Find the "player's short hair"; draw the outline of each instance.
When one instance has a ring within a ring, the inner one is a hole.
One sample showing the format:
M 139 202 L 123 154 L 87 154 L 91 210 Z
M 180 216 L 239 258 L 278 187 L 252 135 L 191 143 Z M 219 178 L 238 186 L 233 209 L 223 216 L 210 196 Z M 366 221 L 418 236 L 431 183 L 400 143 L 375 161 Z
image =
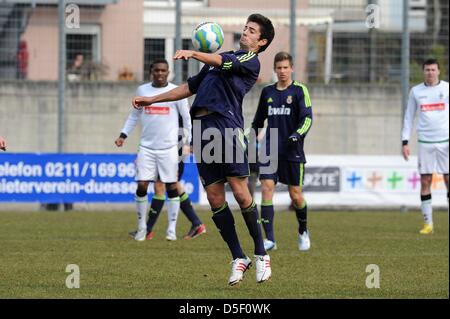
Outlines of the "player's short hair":
M 293 60 L 292 56 L 289 53 L 282 51 L 276 54 L 274 58 L 274 69 L 276 65 L 276 63 L 283 61 L 288 60 L 291 67 L 293 66 Z
M 436 64 L 438 68 L 439 71 L 439 63 L 437 59 L 431 58 L 426 60 L 425 60 L 422 66 L 422 69 L 425 69 L 425 66 L 432 65 Z
M 252 14 L 248 17 L 247 22 L 252 22 L 257 23 L 260 27 L 261 36 L 260 39 L 265 39 L 267 40 L 267 44 L 261 47 L 260 46 L 259 52 L 261 52 L 265 51 L 272 41 L 275 35 L 275 31 L 272 23 L 270 19 L 260 14 Z
M 161 63 L 166 64 L 169 69 L 169 64 L 167 60 L 162 58 L 161 59 L 157 59 L 153 61 L 152 62 L 150 66 L 150 70 L 151 72 L 154 66 L 155 65 Z

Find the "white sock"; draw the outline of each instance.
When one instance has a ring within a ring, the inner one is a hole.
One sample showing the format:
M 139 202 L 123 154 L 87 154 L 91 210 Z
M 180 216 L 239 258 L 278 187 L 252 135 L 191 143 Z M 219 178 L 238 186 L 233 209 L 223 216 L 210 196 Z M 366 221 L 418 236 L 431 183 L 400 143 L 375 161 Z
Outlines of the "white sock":
M 138 226 L 137 224 L 138 230 L 141 230 L 146 229 L 147 215 L 147 210 L 148 202 L 147 195 L 143 197 L 138 197 L 140 196 L 135 195 L 135 199 L 137 211 L 137 218 Z
M 432 200 L 430 199 L 428 200 L 422 201 L 421 206 L 421 208 L 425 224 L 433 225 L 432 210 Z
M 179 197 L 175 197 L 173 198 L 169 198 L 167 208 L 168 206 L 168 224 L 167 233 L 171 233 L 176 234 L 176 224 L 179 211 L 180 207 L 180 199 Z

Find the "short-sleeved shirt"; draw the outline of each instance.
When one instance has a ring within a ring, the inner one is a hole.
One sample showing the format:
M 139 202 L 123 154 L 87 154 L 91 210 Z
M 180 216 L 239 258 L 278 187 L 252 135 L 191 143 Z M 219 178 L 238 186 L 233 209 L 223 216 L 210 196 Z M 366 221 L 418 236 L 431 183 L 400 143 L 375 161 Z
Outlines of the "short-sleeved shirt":
M 188 79 L 188 84 L 190 92 L 196 95 L 191 108 L 191 114 L 195 114 L 196 109 L 202 107 L 206 108 L 212 112 L 216 112 L 228 118 L 235 128 L 244 128 L 244 121 L 242 113 L 242 105 L 244 96 L 253 86 L 256 82 L 259 75 L 260 65 L 257 54 L 253 52 L 244 50 L 238 50 L 221 53 L 222 59 L 222 63 L 220 67 L 213 67 L 206 64 L 197 75 Z

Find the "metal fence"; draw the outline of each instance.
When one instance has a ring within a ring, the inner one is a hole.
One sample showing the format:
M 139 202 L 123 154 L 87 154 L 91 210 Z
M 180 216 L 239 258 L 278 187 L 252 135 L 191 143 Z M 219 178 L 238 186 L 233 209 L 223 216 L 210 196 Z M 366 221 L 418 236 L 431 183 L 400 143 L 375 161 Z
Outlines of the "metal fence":
M 39 92 L 42 82 L 57 82 L 59 65 L 58 0 L 0 0 L 0 111 L 0 134 L 8 136 L 12 145 L 22 142 L 14 136 L 18 123 L 13 120 L 19 105 L 23 106 L 24 100 L 21 96 L 25 83 L 27 93 L 36 95 L 26 97 L 27 109 L 45 110 L 64 123 L 76 121 L 77 116 L 90 115 L 77 113 L 76 106 L 80 106 L 80 112 L 90 112 L 86 105 L 97 99 L 110 101 L 111 96 L 94 96 L 82 88 L 92 81 L 113 81 L 115 89 L 122 82 L 125 88 L 109 94 L 123 92 L 123 96 L 111 100 L 127 102 L 122 107 L 127 110 L 133 87 L 149 79 L 149 66 L 154 59 L 164 57 L 169 61 L 173 77 L 176 65 L 171 58 L 176 49 L 176 0 L 84 0 L 66 1 L 64 26 L 65 38 L 65 72 L 68 85 L 64 95 L 70 108 L 65 116 L 58 115 L 58 108 L 53 108 L 57 91 Z M 371 96 L 367 103 L 360 100 L 368 86 L 376 86 L 375 92 L 383 92 L 388 85 L 389 96 L 384 96 L 383 101 L 393 101 L 395 110 L 401 110 L 401 92 L 402 0 L 295 0 L 295 26 L 296 78 L 311 86 L 312 101 L 317 101 L 315 111 L 324 123 L 334 123 L 337 131 L 348 132 L 348 127 L 356 127 L 362 118 L 370 118 L 372 109 L 368 104 L 376 106 L 378 98 Z M 237 49 L 239 37 L 247 15 L 258 11 L 271 18 L 276 28 L 276 37 L 270 48 L 259 56 L 262 64 L 259 85 L 274 81 L 273 56 L 280 50 L 290 51 L 291 0 L 181 0 L 180 33 L 182 48 L 192 48 L 191 32 L 198 23 L 208 20 L 219 22 L 225 33 L 224 51 Z M 433 56 L 441 62 L 441 79 L 448 79 L 448 32 L 449 2 L 442 0 L 409 0 L 410 56 L 411 85 L 422 80 L 421 65 L 424 59 Z M 358 144 L 366 142 L 346 133 L 346 142 L 327 145 L 329 153 L 368 152 Z M 200 65 L 197 61 L 185 61 L 178 72 L 182 81 L 199 71 Z M 392 113 L 386 108 L 384 123 L 396 121 L 396 126 L 390 129 L 396 137 L 401 121 L 401 112 Z M 71 128 L 67 127 L 55 132 L 53 138 L 70 138 Z M 328 132 L 317 130 L 310 139 L 326 140 Z M 117 117 L 114 123 L 120 123 L 125 119 L 122 113 L 116 112 L 109 117 Z M 333 121 L 336 112 L 346 115 L 346 121 Z M 23 140 L 33 140 L 38 131 L 30 130 Z M 330 104 L 340 107 L 338 111 L 323 112 Z M 255 106 L 247 103 L 247 113 L 249 120 Z M 108 94 L 104 85 L 97 93 Z M 112 130 L 118 131 L 121 127 L 117 124 Z M 332 93 L 332 100 L 323 95 Z M 28 145 L 30 151 L 40 151 Z M 324 152 L 319 147 L 313 152 Z M 30 122 L 43 120 L 30 118 Z M 383 117 L 377 117 L 377 121 L 383 121 Z M 49 110 L 42 106 L 51 105 Z M 354 107 L 360 103 L 360 110 Z M 320 128 L 320 121 L 314 125 Z M 385 147 L 379 153 L 387 152 Z

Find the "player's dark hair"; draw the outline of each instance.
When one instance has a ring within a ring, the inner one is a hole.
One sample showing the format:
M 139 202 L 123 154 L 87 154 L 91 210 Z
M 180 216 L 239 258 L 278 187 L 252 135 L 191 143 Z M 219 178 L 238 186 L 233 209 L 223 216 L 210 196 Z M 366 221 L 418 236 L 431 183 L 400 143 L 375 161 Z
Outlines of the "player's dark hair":
M 261 47 L 260 46 L 259 52 L 261 52 L 265 51 L 272 41 L 275 35 L 275 31 L 272 23 L 271 20 L 264 16 L 260 14 L 252 14 L 248 17 L 247 22 L 252 22 L 257 23 L 260 27 L 261 36 L 260 39 L 265 39 L 267 40 L 267 44 Z
M 291 68 L 293 65 L 293 60 L 292 56 L 289 53 L 282 51 L 276 54 L 274 58 L 274 69 L 276 65 L 276 63 L 287 60 L 289 61 Z
M 152 62 L 150 66 L 150 71 L 152 70 L 155 64 L 157 64 L 161 63 L 166 64 L 169 69 L 169 64 L 167 60 L 162 58 L 158 59 L 157 59 L 153 61 Z
M 438 67 L 439 70 L 439 63 L 437 59 L 432 58 L 425 60 L 422 66 L 422 69 L 426 68 L 424 67 L 426 66 L 436 64 Z

